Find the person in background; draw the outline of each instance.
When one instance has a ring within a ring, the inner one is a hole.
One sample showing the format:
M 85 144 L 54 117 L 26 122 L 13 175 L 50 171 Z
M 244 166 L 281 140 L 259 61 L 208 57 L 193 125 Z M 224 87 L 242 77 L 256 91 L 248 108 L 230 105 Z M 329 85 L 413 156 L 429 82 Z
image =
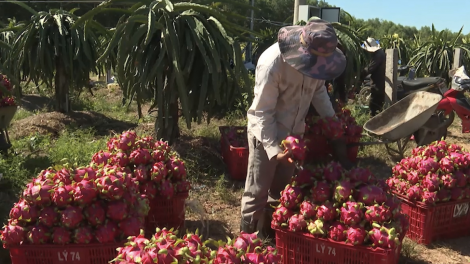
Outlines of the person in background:
M 348 100 L 347 96 L 346 77 L 346 70 L 345 70 L 341 73 L 342 74 L 333 80 L 327 80 L 326 83 L 327 88 L 329 84 L 333 86 L 332 87 L 333 95 L 331 99 L 333 102 L 333 106 L 335 107 L 335 110 L 340 110 L 341 106 L 347 105 L 346 104 Z M 344 47 L 340 44 L 342 43 L 338 43 L 338 47 L 337 48 L 345 54 L 345 52 Z M 338 104 L 337 106 L 335 100 L 338 100 Z M 347 57 L 345 55 L 346 59 L 347 61 Z
M 248 122 L 247 129 L 248 133 L 249 151 L 248 169 L 245 188 L 241 203 L 241 231 L 252 233 L 257 231 L 260 238 L 272 238 L 272 231 L 270 223 L 273 210 L 271 206 L 277 204 L 281 192 L 289 182 L 294 173 L 295 165 L 289 162 L 291 155 L 280 147 L 281 141 L 290 134 L 297 135 L 303 135 L 305 128 L 305 118 L 310 105 L 314 106 L 321 117 L 333 117 L 335 113 L 325 87 L 325 80 L 333 79 L 340 75 L 345 69 L 345 57 L 341 51 L 337 49 L 338 42 L 335 31 L 331 24 L 318 18 L 313 18 L 304 26 L 290 26 L 281 28 L 278 34 L 278 41 L 260 55 L 255 75 L 254 100 L 247 113 Z M 338 161 L 347 169 L 351 168 L 352 164 L 347 157 L 346 144 L 344 140 L 338 140 L 331 143 Z
M 385 78 L 386 56 L 384 50 L 380 46 L 379 41 L 369 37 L 362 45 L 362 47 L 371 54 L 371 59 L 369 63 L 363 70 L 361 76 L 361 83 L 367 75 L 371 74 L 371 96 L 369 104 L 370 115 L 373 117 L 381 111 L 384 103 L 385 93 Z

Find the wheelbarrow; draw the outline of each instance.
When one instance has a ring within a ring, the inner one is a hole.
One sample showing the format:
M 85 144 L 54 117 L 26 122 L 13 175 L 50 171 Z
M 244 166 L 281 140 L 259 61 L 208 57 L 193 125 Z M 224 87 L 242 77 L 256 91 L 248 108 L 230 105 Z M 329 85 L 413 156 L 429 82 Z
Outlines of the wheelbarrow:
M 447 117 L 441 113 L 436 111 L 438 104 L 443 97 L 439 94 L 421 91 L 409 95 L 391 106 L 365 123 L 363 129 L 370 134 L 364 136 L 371 136 L 377 140 L 369 142 L 361 142 L 348 144 L 348 146 L 361 146 L 385 144 L 389 155 L 398 155 L 401 160 L 404 156 L 404 153 L 408 144 L 413 137 L 418 146 L 426 145 L 436 140 L 447 137 L 447 128 L 453 123 L 454 115 Z M 397 143 L 397 150 L 391 147 L 392 143 Z
M 8 106 L 4 107 L 0 107 L 0 153 L 7 155 L 8 153 L 8 149 L 12 146 L 9 138 L 7 129 L 9 126 L 17 110 L 17 106 Z

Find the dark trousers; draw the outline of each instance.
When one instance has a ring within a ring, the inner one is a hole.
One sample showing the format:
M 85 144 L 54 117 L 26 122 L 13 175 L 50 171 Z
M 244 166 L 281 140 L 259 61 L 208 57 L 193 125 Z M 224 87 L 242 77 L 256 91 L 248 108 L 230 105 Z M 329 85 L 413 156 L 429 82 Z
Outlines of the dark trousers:
M 377 114 L 382 110 L 385 98 L 385 87 L 377 87 L 377 85 L 373 84 L 371 84 L 371 95 L 369 105 L 371 116 L 375 116 Z

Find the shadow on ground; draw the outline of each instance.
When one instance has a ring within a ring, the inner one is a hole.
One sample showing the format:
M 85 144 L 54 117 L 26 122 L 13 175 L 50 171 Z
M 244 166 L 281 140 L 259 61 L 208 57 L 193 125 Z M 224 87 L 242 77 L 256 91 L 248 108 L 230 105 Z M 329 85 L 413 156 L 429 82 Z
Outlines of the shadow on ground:
M 186 220 L 185 225 L 186 229 L 191 232 L 196 232 L 196 228 L 201 236 L 206 239 L 210 238 L 216 240 L 222 240 L 226 241 L 227 237 L 232 237 L 230 230 L 226 223 L 216 220 L 199 221 L 195 220 Z
M 459 239 L 453 239 L 441 241 L 436 242 L 428 246 L 429 249 L 448 248 L 457 252 L 461 252 L 459 253 L 464 256 L 470 257 L 470 236 L 466 236 L 468 237 L 457 238 Z
M 374 175 L 378 178 L 387 178 L 391 176 L 391 169 L 388 164 L 384 161 L 375 157 L 362 157 L 357 160 L 356 164 L 360 167 L 365 167 L 370 169 Z

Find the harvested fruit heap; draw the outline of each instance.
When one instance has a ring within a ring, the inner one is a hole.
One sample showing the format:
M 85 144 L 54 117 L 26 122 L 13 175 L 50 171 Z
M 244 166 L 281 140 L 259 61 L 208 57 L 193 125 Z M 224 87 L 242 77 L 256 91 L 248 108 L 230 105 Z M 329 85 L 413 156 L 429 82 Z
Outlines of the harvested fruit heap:
M 13 96 L 9 95 L 2 90 L 5 89 L 9 92 L 11 93 L 12 92 L 12 88 L 11 84 L 5 75 L 0 74 L 0 107 L 8 106 L 12 106 L 16 105 L 15 101 Z
M 10 219 L 1 234 L 1 239 L 4 247 L 22 244 L 66 244 L 70 243 L 87 244 L 92 242 L 107 243 L 121 241 L 129 236 L 138 235 L 144 223 L 144 217 L 148 214 L 149 202 L 145 195 L 140 194 L 136 182 L 132 180 L 130 171 L 114 165 L 106 165 L 98 168 L 94 166 L 76 169 L 60 168 L 43 170 L 32 182 L 28 183 L 19 202 L 14 205 L 10 212 Z
M 223 130 L 224 135 L 227 139 L 231 146 L 236 147 L 248 147 L 248 142 L 246 133 L 240 133 L 238 132 L 239 128 L 237 127 L 227 127 L 224 132 Z
M 224 263 L 245 264 L 256 264 L 260 263 L 269 264 L 277 264 L 281 262 L 281 257 L 274 248 L 270 247 L 263 249 L 261 241 L 256 238 L 256 234 L 247 234 L 242 232 L 235 240 L 230 240 L 226 243 L 221 241 L 216 241 L 208 240 L 203 242 L 201 237 L 196 233 L 188 233 L 184 235 L 182 239 L 178 239 L 176 231 L 164 229 L 157 229 L 155 234 L 150 240 L 145 238 L 143 233 L 137 236 L 130 237 L 124 248 L 118 248 L 118 256 L 111 262 L 116 264 L 125 263 L 139 263 L 143 264 L 160 263 L 205 263 L 220 264 Z M 208 244 L 213 244 L 217 249 L 212 251 L 209 247 Z
M 467 198 L 470 198 L 470 153 L 466 151 L 459 146 L 454 144 L 450 144 L 443 141 L 436 141 L 429 145 L 413 149 L 411 156 L 400 161 L 392 170 L 392 177 L 386 181 L 392 191 L 405 196 L 411 201 L 419 201 L 428 204 L 451 201 L 455 201 Z
M 344 136 L 349 137 L 355 137 L 360 136 L 363 130 L 362 126 L 358 125 L 355 119 L 351 114 L 350 110 L 343 108 L 342 111 L 336 114 L 336 117 L 331 117 L 321 118 L 317 116 L 307 116 L 306 121 L 305 135 L 322 135 L 329 139 L 336 139 L 340 138 Z
M 324 166 L 306 166 L 301 170 L 297 174 L 281 193 L 280 204 L 273 214 L 272 227 L 278 229 L 283 229 L 293 232 L 307 232 L 316 237 L 329 239 L 340 242 L 344 242 L 356 245 L 369 245 L 382 248 L 395 248 L 400 244 L 409 226 L 408 220 L 400 211 L 400 202 L 398 198 L 387 193 L 387 186 L 384 181 L 377 180 L 367 168 L 354 168 L 349 171 L 345 171 L 338 162 L 331 162 Z
M 92 159 L 92 163 L 100 165 L 107 164 L 115 164 L 130 169 L 139 185 L 140 190 L 142 194 L 146 194 L 150 200 L 158 196 L 170 199 L 177 193 L 188 192 L 190 188 L 190 182 L 186 180 L 186 171 L 184 163 L 171 149 L 167 143 L 162 141 L 157 141 L 150 137 L 140 137 L 133 131 L 126 131 L 121 134 L 110 139 L 107 144 L 109 152 L 101 151 L 95 154 Z

